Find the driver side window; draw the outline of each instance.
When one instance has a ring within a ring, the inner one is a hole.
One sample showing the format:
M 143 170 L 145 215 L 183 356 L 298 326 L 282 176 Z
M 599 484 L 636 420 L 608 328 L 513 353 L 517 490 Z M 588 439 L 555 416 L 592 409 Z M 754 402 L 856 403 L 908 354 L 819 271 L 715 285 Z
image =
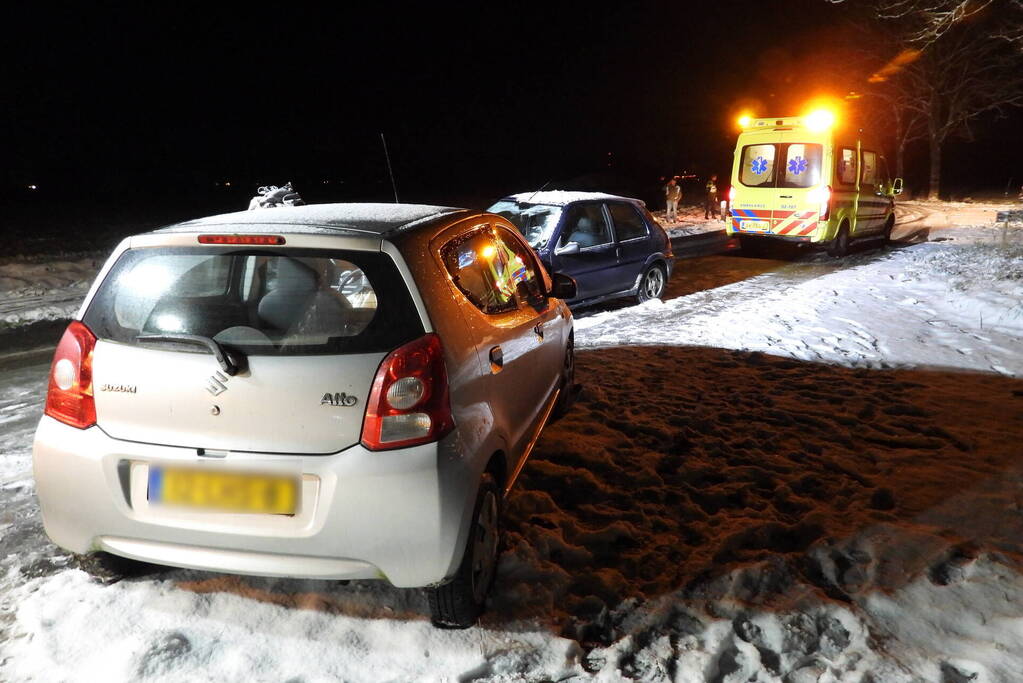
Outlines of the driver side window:
M 612 243 L 611 235 L 600 203 L 572 204 L 567 213 L 558 246 L 562 247 L 570 242 L 577 242 L 582 249 Z

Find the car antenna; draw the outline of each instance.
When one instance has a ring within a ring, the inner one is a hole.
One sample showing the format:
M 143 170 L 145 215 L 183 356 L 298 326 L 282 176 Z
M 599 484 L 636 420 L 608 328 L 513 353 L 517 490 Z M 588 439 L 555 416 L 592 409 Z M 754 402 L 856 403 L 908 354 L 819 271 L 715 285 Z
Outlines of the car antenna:
M 384 134 L 382 131 L 380 135 L 383 146 L 385 157 L 394 195 L 394 199 L 395 203 L 399 203 L 398 195 L 394 176 Z
M 534 195 L 541 191 L 547 187 L 547 186 L 553 181 L 549 180 L 543 184 L 540 188 L 535 191 L 527 198 L 526 203 L 530 202 Z

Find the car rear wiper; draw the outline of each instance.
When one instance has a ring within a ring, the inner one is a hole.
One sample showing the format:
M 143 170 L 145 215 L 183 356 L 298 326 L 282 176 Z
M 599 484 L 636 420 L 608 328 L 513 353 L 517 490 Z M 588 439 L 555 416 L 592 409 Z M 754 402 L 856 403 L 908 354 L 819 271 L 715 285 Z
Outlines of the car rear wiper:
M 173 342 L 201 346 L 210 350 L 225 373 L 231 376 L 235 375 L 245 366 L 245 356 L 233 348 L 230 353 L 226 348 L 212 338 L 198 335 L 182 334 L 152 334 L 150 335 L 140 335 L 135 338 L 140 342 Z

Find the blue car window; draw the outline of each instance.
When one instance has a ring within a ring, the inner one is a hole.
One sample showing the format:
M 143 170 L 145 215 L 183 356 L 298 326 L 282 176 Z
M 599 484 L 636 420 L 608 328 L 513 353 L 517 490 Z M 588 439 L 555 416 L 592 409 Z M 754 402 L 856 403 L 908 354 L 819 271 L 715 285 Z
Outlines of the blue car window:
M 601 204 L 596 203 L 573 204 L 567 212 L 558 245 L 563 246 L 571 242 L 579 243 L 580 249 L 612 243 L 611 234 L 603 213 Z
M 617 239 L 620 242 L 647 236 L 648 232 L 647 226 L 635 206 L 625 203 L 609 203 L 608 208 L 612 218 Z

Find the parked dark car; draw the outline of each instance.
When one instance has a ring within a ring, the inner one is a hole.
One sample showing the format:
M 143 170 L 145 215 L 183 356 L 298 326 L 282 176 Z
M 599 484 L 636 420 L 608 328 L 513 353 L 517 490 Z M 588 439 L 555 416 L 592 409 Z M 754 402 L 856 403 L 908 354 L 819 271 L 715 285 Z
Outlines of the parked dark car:
M 635 297 L 639 303 L 662 296 L 673 269 L 674 258 L 668 236 L 651 215 L 641 200 L 590 192 L 544 191 L 508 196 L 493 204 L 488 211 L 505 217 L 514 224 L 537 253 L 548 271 L 569 274 L 577 282 L 577 297 L 568 301 L 572 307 L 620 297 Z

